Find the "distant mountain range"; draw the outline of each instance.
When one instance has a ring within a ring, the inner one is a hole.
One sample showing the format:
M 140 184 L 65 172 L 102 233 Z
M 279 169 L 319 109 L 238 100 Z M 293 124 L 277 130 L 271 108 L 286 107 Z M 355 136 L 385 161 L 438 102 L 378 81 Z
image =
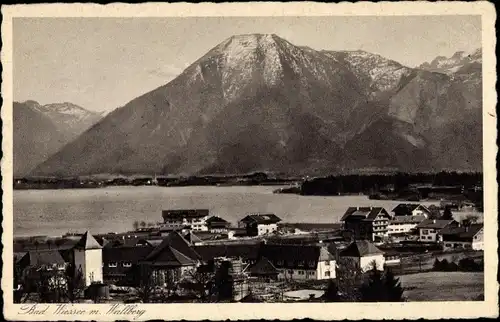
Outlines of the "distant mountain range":
M 394 170 L 411 172 L 449 170 L 482 171 L 482 97 L 481 50 L 476 51 L 470 56 L 460 52 L 448 59 L 440 57 L 417 68 L 410 68 L 378 55 L 362 51 L 320 51 L 295 45 L 275 35 L 252 34 L 231 37 L 215 47 L 192 64 L 171 82 L 139 97 L 112 112 L 33 170 L 31 175 L 62 176 L 107 173 L 133 174 L 138 173 L 177 174 L 229 174 L 267 171 L 294 174 L 324 174 L 357 171 L 381 171 Z
M 91 112 L 71 103 L 64 103 L 41 105 L 37 102 L 33 101 L 27 101 L 22 103 L 14 102 L 13 110 L 14 138 L 13 146 L 14 152 L 14 175 L 19 176 L 26 175 L 38 165 L 44 161 L 50 156 L 58 151 L 63 146 L 77 137 L 102 117 L 101 113 Z

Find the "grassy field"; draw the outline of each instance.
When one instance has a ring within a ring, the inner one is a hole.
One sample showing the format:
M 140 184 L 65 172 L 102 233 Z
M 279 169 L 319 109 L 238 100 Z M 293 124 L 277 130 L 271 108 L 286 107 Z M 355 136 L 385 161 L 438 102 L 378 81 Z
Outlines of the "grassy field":
M 480 272 L 429 272 L 400 276 L 400 281 L 405 290 L 404 296 L 410 301 L 459 301 L 482 300 L 484 297 L 484 273 Z

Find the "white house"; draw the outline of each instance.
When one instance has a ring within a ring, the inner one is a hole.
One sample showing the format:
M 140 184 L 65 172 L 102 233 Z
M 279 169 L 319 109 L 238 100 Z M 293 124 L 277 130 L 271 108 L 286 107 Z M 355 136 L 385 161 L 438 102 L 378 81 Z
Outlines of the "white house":
M 335 257 L 328 250 L 326 246 L 310 245 L 272 245 L 263 245 L 261 251 L 263 256 L 269 260 L 278 271 L 278 279 L 283 280 L 315 280 L 334 279 L 336 275 L 336 264 Z
M 392 211 L 393 212 L 395 216 L 423 216 L 427 219 L 431 213 L 429 209 L 426 207 L 420 204 L 408 203 L 402 203 L 395 207 Z
M 443 250 L 463 249 L 484 250 L 483 224 L 473 224 L 471 225 L 455 227 L 447 227 L 443 229 L 439 232 L 440 238 L 443 245 Z
M 103 282 L 103 266 L 102 247 L 91 234 L 87 231 L 73 248 L 73 256 L 75 267 L 78 271 L 80 268 L 84 278 L 85 286 L 88 286 L 94 282 Z
M 439 232 L 443 229 L 447 227 L 458 227 L 458 222 L 451 220 L 443 220 L 427 219 L 422 222 L 415 227 L 418 231 L 418 240 L 421 242 L 432 243 L 439 242 L 440 240 Z
M 172 210 L 162 210 L 162 216 L 164 220 L 164 226 L 174 228 L 178 227 L 180 229 L 186 226 L 190 226 L 192 230 L 199 231 L 208 231 L 207 220 L 209 216 L 209 209 L 176 209 Z
M 358 240 L 353 242 L 339 253 L 339 266 L 350 264 L 355 264 L 363 273 L 373 268 L 375 263 L 377 270 L 383 270 L 385 262 L 384 252 L 377 248 L 374 244 L 367 240 Z
M 423 222 L 427 218 L 424 216 L 416 215 L 414 216 L 396 216 L 391 220 L 389 221 L 388 230 L 388 234 L 391 235 L 402 234 L 406 234 L 412 232 L 416 228 L 419 223 Z
M 248 236 L 258 236 L 266 234 L 275 233 L 278 229 L 278 223 L 282 220 L 274 214 L 250 214 L 245 217 L 239 221 L 239 228 L 245 228 Z

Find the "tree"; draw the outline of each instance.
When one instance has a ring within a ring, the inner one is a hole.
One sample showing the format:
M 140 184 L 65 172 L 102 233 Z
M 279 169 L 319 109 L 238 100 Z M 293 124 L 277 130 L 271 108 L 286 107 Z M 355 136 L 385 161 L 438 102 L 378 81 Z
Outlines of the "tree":
M 141 221 L 140 223 L 140 227 L 143 228 L 147 227 L 146 226 L 146 222 L 145 221 Z
M 376 302 L 385 301 L 387 295 L 384 286 L 383 276 L 381 271 L 377 270 L 376 266 L 372 266 L 374 267 L 368 272 L 369 280 L 362 285 L 360 289 L 361 297 L 361 301 L 366 302 Z
M 14 303 L 22 303 L 25 298 L 25 285 L 23 277 L 21 268 L 17 264 L 16 266 L 14 262 L 14 272 L 13 270 L 14 276 L 14 300 L 13 298 Z
M 333 279 L 329 280 L 327 288 L 323 296 L 323 299 L 327 302 L 337 302 L 341 301 L 341 298 L 339 294 L 339 289 L 336 282 Z
M 66 296 L 68 300 L 72 303 L 76 302 L 78 297 L 85 287 L 84 279 L 82 270 L 81 266 L 77 268 L 74 263 L 70 263 L 65 270 L 65 276 L 67 288 L 66 289 Z
M 341 301 L 346 302 L 355 302 L 360 300 L 361 296 L 360 292 L 360 288 L 363 282 L 363 274 L 357 262 L 346 258 L 342 258 L 336 268 L 336 272 L 338 293 Z
M 399 281 L 389 269 L 384 272 L 378 271 L 375 266 L 370 271 L 368 281 L 363 284 L 361 288 L 361 300 L 365 302 L 400 302 L 404 301 L 403 295 L 404 291 Z
M 138 221 L 134 221 L 133 226 L 134 231 L 137 231 L 139 228 L 139 222 Z
M 63 274 L 56 269 L 49 270 L 45 267 L 37 268 L 38 278 L 36 284 L 36 293 L 39 295 L 41 303 L 61 303 L 64 296 L 66 292 L 67 287 L 65 279 Z
M 430 213 L 428 217 L 430 219 L 439 219 L 441 217 L 441 213 L 440 212 L 439 207 L 435 206 L 436 205 L 432 205 L 428 207 Z
M 446 206 L 444 210 L 443 215 L 441 218 L 443 220 L 453 220 L 453 215 L 451 211 L 451 208 L 448 206 Z
M 139 297 L 143 303 L 150 303 L 154 292 L 153 270 L 150 265 L 145 264 L 141 264 L 138 266 L 139 270 L 139 285 L 136 289 Z
M 403 298 L 404 290 L 398 278 L 397 279 L 390 269 L 385 271 L 385 272 L 384 279 L 385 277 L 384 282 L 387 292 L 387 298 L 389 302 L 400 302 L 404 301 L 404 296 Z
M 217 292 L 216 281 L 216 275 L 214 269 L 211 265 L 205 265 L 199 267 L 190 269 L 186 274 L 186 278 L 189 282 L 190 287 L 197 297 L 203 302 L 207 301 L 209 298 Z

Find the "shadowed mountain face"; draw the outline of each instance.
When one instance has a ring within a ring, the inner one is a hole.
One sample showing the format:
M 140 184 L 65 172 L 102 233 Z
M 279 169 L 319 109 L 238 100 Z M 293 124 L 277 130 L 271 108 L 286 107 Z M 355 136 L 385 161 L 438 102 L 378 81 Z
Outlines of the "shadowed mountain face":
M 13 120 L 14 130 L 13 134 L 14 172 L 14 176 L 22 176 L 27 174 L 42 162 L 46 160 L 63 146 L 79 135 L 91 125 L 100 119 L 100 114 L 87 111 L 82 108 L 70 103 L 42 105 L 34 101 L 27 101 L 23 103 L 14 102 L 13 111 Z
M 439 169 L 446 167 L 457 169 L 481 169 L 481 141 L 470 141 L 481 137 L 481 98 L 477 97 L 481 81 L 481 70 L 470 66 L 471 72 L 459 68 L 462 76 L 408 68 L 380 56 L 360 51 L 350 52 L 316 51 L 306 47 L 298 47 L 274 35 L 242 35 L 231 37 L 217 46 L 191 65 L 180 75 L 169 83 L 137 98 L 111 113 L 38 167 L 33 173 L 37 175 L 78 175 L 102 173 L 210 174 L 215 173 L 245 173 L 253 171 L 276 171 L 294 174 L 320 174 L 370 168 L 410 171 Z M 458 134 L 461 138 L 452 139 L 459 129 L 475 132 Z M 467 162 L 448 155 L 449 150 Z

